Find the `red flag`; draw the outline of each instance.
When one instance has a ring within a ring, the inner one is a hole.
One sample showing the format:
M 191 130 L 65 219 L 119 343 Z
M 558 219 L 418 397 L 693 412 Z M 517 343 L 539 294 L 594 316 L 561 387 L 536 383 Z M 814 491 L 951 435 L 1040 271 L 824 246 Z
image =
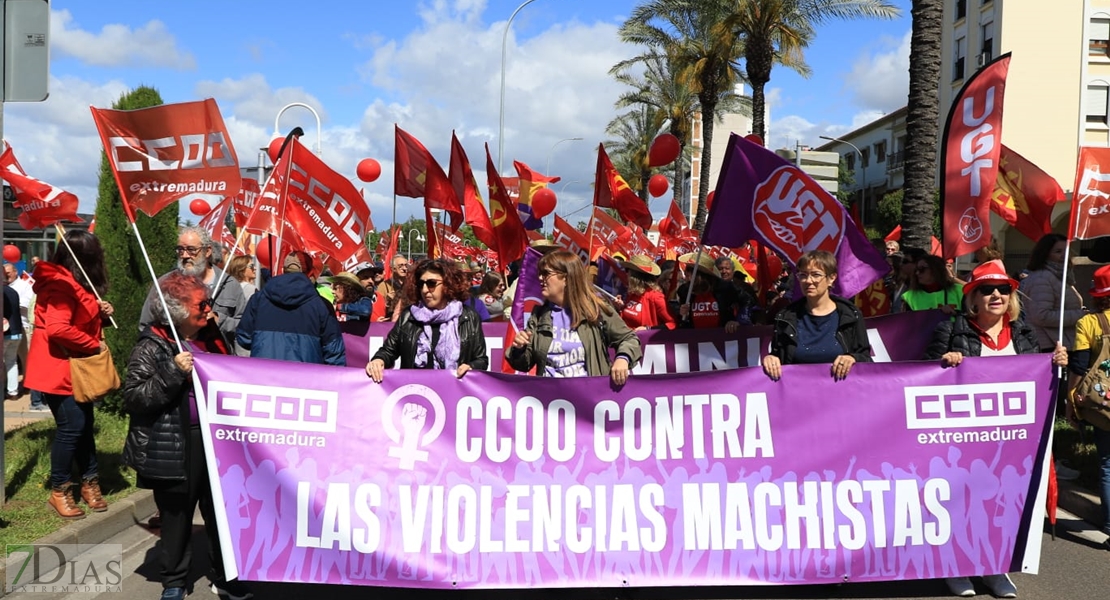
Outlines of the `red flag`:
M 214 99 L 163 105 L 131 111 L 90 108 L 125 205 L 128 216 L 133 220 L 133 207 L 153 216 L 168 205 L 195 194 L 208 194 L 226 196 L 240 189 L 241 177 L 234 148 Z
M 471 167 L 463 147 L 453 132 L 452 137 L 452 145 L 449 169 L 449 178 L 457 196 L 462 200 L 465 217 L 465 223 L 471 227 L 475 237 L 489 248 L 496 250 L 497 246 L 497 238 L 488 214 L 478 191 Z
M 305 248 L 325 253 L 348 268 L 357 264 L 356 256 L 365 239 L 370 218 L 370 211 L 358 191 L 348 179 L 333 170 L 295 138 L 291 138 L 288 146 L 278 161 L 264 191 L 259 197 L 253 215 L 247 221 L 256 221 L 264 206 L 276 206 L 279 210 L 272 215 L 271 226 L 283 219 L 303 240 Z
M 943 251 L 941 242 L 935 236 L 931 236 L 929 254 L 936 256 L 942 256 Z M 884 241 L 896 241 L 900 240 L 902 230 L 901 225 L 897 225 L 884 239 Z
M 1052 231 L 1051 214 L 1055 204 L 1066 199 L 1066 195 L 1056 180 L 1032 163 L 1003 144 L 999 164 L 999 172 L 991 199 L 991 209 L 1028 238 L 1035 241 Z
M 245 226 L 261 191 L 258 180 L 251 178 L 243 178 L 239 192 L 234 198 L 233 205 L 233 212 L 237 229 Z
M 394 225 L 391 234 L 385 239 L 388 239 L 388 244 L 384 254 L 384 279 L 387 281 L 392 279 L 392 262 L 399 248 L 398 243 L 398 239 L 402 228 L 398 225 Z
M 485 147 L 487 159 L 487 179 L 490 195 L 490 214 L 491 222 L 498 238 L 496 247 L 499 255 L 499 260 L 502 265 L 506 265 L 523 257 L 527 244 L 527 236 L 518 214 L 508 196 L 500 175 L 494 167 L 487 142 Z
M 432 226 L 433 236 L 436 241 L 437 251 L 437 257 L 443 258 L 449 260 L 457 260 L 465 258 L 467 254 L 462 236 L 452 231 L 445 225 L 437 221 L 432 220 Z
M 1008 53 L 996 59 L 982 69 L 970 76 L 951 106 L 945 127 L 942 146 L 943 184 L 941 188 L 941 204 L 943 211 L 943 257 L 950 258 L 966 254 L 990 243 L 989 210 L 998 172 L 1002 130 L 1004 93 L 1010 58 Z
M 227 197 L 213 208 L 199 221 L 198 226 L 202 228 L 208 233 L 210 238 L 231 248 L 236 244 L 236 239 L 227 226 L 226 221 L 228 214 L 231 209 L 234 197 Z
M 630 229 L 612 217 L 603 210 L 595 206 L 588 231 L 591 236 L 591 260 L 596 260 L 598 256 L 604 253 L 611 254 L 619 251 L 627 257 L 631 255 L 628 243 L 633 235 Z
M 892 306 L 892 299 L 888 293 L 884 281 L 880 279 L 876 281 L 862 291 L 855 297 L 854 301 L 856 305 L 860 310 L 864 317 L 871 317 L 889 314 Z
M 10 144 L 0 156 L 0 178 L 9 183 L 15 198 L 13 206 L 22 210 L 18 218 L 21 226 L 27 230 L 44 228 L 62 221 L 75 222 L 82 222 L 77 213 L 79 201 L 75 195 L 29 176 L 24 171 L 16 159 Z
M 426 208 L 444 210 L 451 215 L 452 230 L 457 230 L 463 221 L 463 209 L 451 183 L 444 171 L 421 142 L 395 125 L 395 193 L 400 196 L 419 198 L 423 197 Z
M 557 215 L 554 215 L 553 241 L 560 246 L 567 249 L 583 258 L 586 263 L 590 260 L 589 251 L 589 240 L 586 235 Z
M 756 277 L 757 285 L 760 292 L 759 303 L 766 308 L 768 301 L 768 293 L 774 290 L 783 269 L 782 261 L 779 256 L 760 243 L 754 241 L 750 242 L 756 249 L 757 261 Z
M 1080 147 L 1069 227 L 1069 239 L 1089 239 L 1110 235 L 1110 148 L 1094 147 Z
M 1053 535 L 1055 538 L 1055 527 L 1057 519 L 1059 491 L 1057 475 L 1053 460 L 1049 460 L 1049 471 L 1047 492 L 1046 499 L 1046 515 L 1051 525 L 1053 525 Z
M 529 230 L 540 229 L 542 225 L 542 221 L 534 215 L 532 208 L 532 198 L 535 192 L 543 188 L 548 187 L 548 183 L 554 183 L 560 181 L 560 177 L 550 177 L 537 172 L 524 163 L 514 160 L 514 166 L 519 176 L 518 181 L 519 190 L 517 201 L 517 208 L 522 220 L 525 229 Z
M 594 206 L 602 208 L 614 208 L 625 221 L 635 223 L 645 229 L 649 229 L 653 220 L 647 205 L 631 189 L 623 178 L 613 166 L 605 151 L 603 144 L 599 144 L 597 165 L 594 192 Z

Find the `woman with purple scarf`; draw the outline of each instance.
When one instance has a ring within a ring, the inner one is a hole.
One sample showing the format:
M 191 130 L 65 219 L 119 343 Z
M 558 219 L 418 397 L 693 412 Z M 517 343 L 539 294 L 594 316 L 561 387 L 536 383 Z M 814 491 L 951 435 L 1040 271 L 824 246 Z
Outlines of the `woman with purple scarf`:
M 407 305 L 381 347 L 367 364 L 366 373 L 376 383 L 382 382 L 385 369 L 392 368 L 399 358 L 401 369 L 449 369 L 460 378 L 471 369 L 487 370 L 489 363 L 480 317 L 473 309 L 466 305 L 469 295 L 469 282 L 466 276 L 450 262 L 438 259 L 426 259 L 417 264 L 416 269 L 410 272 L 401 293 L 403 302 Z

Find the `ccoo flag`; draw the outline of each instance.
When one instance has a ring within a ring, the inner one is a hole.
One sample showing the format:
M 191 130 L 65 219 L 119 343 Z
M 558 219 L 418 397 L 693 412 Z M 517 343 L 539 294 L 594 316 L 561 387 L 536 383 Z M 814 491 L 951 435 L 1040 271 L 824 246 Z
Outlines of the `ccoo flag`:
M 702 244 L 739 248 L 752 238 L 783 256 L 793 266 L 804 252 L 824 249 L 837 257 L 839 274 L 833 292 L 844 297 L 852 297 L 882 277 L 890 268 L 884 257 L 855 226 L 841 204 L 798 167 L 757 144 L 732 133 L 729 140 L 715 195 L 702 237 Z

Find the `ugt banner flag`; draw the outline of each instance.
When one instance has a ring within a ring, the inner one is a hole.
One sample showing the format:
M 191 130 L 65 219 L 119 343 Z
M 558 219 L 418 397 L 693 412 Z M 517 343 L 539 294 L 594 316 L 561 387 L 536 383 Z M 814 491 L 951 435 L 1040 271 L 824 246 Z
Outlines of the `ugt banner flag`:
M 1069 239 L 1090 239 L 1110 235 L 1110 148 L 1098 147 L 1080 147 L 1071 214 L 1069 220 Z
M 835 255 L 838 262 L 838 275 L 832 293 L 848 298 L 854 296 L 890 270 L 885 257 L 867 240 L 838 201 L 798 167 L 761 146 L 737 135 L 731 134 L 717 186 L 702 238 L 703 245 L 736 248 L 753 239 L 772 249 L 794 265 L 804 252 L 822 249 Z
M 991 238 L 989 219 L 990 206 L 998 172 L 1002 143 L 1003 102 L 1010 57 L 1007 52 L 970 76 L 951 106 L 945 126 L 941 146 L 942 184 L 940 188 L 943 223 L 942 241 L 944 258 L 952 258 L 969 253 L 987 245 Z
M 82 222 L 77 213 L 79 201 L 75 195 L 62 189 L 36 179 L 26 174 L 14 155 L 13 148 L 9 145 L 0 156 L 0 178 L 9 184 L 15 197 L 13 207 L 21 210 L 18 218 L 20 224 L 24 229 L 29 230 L 47 227 L 61 221 Z
M 471 372 L 461 379 L 446 371 L 390 370 L 378 385 L 360 368 L 335 367 L 196 353 L 196 396 L 227 576 L 246 580 L 438 589 L 514 589 L 841 583 L 1038 571 L 1054 387 L 1047 355 L 971 358 L 948 370 L 936 362 L 857 364 L 847 379 L 834 383 L 827 365 L 788 365 L 775 383 L 757 367 L 679 376 L 634 376 L 618 390 L 605 377 L 560 379 Z
M 151 217 L 170 204 L 196 194 L 227 196 L 238 194 L 242 183 L 235 150 L 214 98 L 200 101 L 163 105 L 130 111 L 90 108 L 128 214 L 132 215 L 135 207 Z

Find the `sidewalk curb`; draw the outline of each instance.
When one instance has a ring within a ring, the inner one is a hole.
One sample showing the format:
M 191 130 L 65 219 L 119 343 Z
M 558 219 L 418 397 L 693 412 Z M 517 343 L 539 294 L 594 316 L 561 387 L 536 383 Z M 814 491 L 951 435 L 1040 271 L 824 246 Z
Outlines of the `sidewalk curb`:
M 1100 498 L 1095 494 L 1071 481 L 1058 481 L 1058 506 L 1097 527 L 1103 527 L 1103 521 Z
M 155 513 L 156 509 L 152 490 L 139 490 L 125 498 L 112 502 L 107 512 L 99 513 L 89 512 L 85 518 L 68 524 L 61 529 L 33 542 L 36 544 L 70 545 L 89 546 L 102 543 L 133 526 L 137 525 Z M 45 553 L 41 555 L 44 573 L 58 567 L 58 559 L 51 553 Z M 6 574 L 7 560 L 0 564 L 0 581 L 7 581 Z M 4 588 L 0 587 L 0 598 L 7 594 Z

